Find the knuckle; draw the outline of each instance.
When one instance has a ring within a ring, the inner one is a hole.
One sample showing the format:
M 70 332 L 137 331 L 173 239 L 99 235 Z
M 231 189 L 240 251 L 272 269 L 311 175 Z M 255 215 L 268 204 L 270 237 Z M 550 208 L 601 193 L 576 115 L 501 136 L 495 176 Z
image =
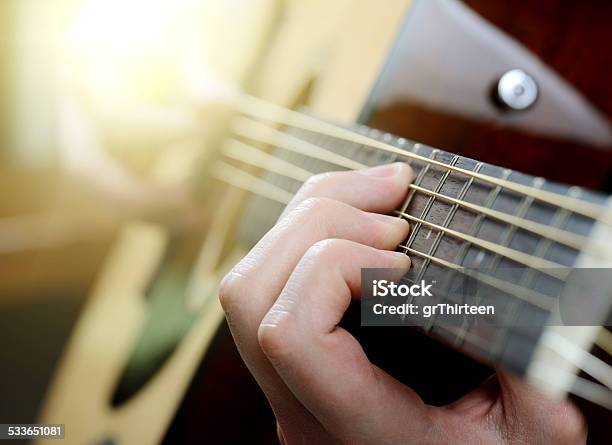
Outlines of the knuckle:
M 305 256 L 307 259 L 314 260 L 318 263 L 330 261 L 334 261 L 336 259 L 340 252 L 344 251 L 348 246 L 349 242 L 341 239 L 330 238 L 319 241 L 312 245 L 308 250 Z
M 219 300 L 222 307 L 227 314 L 234 305 L 244 286 L 244 277 L 233 270 L 222 279 L 219 288 Z
M 294 292 L 285 290 L 261 321 L 257 331 L 257 340 L 262 351 L 274 362 L 275 359 L 285 357 L 290 350 L 295 338 L 292 335 L 295 324 L 295 320 L 292 313 L 293 300 L 297 297 L 290 295 Z
M 306 199 L 296 207 L 296 211 L 300 213 L 309 214 L 322 215 L 327 213 L 334 208 L 336 203 L 332 199 L 323 197 L 311 197 Z
M 259 346 L 264 353 L 273 363 L 280 357 L 284 357 L 289 349 L 288 344 L 288 333 L 284 323 L 275 324 L 261 323 L 257 332 L 257 338 Z
M 334 174 L 333 172 L 324 172 L 326 173 L 321 173 L 310 176 L 305 182 L 302 186 L 302 190 L 306 190 L 310 191 L 318 188 L 324 185 Z

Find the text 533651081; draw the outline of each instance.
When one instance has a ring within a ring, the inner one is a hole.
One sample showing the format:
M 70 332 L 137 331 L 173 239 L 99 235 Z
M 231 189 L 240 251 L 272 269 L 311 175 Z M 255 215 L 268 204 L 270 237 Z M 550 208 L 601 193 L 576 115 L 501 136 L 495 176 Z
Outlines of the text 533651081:
M 63 424 L 0 424 L 0 439 L 39 439 L 43 438 L 50 439 L 64 439 L 65 427 Z

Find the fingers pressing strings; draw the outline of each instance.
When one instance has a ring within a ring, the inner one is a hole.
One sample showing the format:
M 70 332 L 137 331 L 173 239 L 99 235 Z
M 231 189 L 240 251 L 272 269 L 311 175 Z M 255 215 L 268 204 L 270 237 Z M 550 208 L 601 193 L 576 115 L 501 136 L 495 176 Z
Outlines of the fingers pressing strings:
M 512 225 L 577 250 L 589 251 L 589 253 L 600 256 L 607 253 L 599 246 L 588 245 L 588 238 L 571 232 L 475 204 L 439 193 L 411 183 L 409 188 L 423 194 Z M 362 169 L 368 166 L 311 143 L 275 129 L 253 121 L 239 122 L 236 128 L 237 134 L 258 142 L 262 142 L 288 150 L 305 157 L 325 162 L 338 167 L 353 170 Z M 233 139 L 228 141 L 223 151 L 227 157 L 262 168 L 298 181 L 305 181 L 307 172 L 294 164 L 281 160 L 277 157 L 246 143 Z
M 304 169 L 294 169 L 293 164 L 269 154 L 256 148 L 238 141 L 231 141 L 228 147 L 224 151 L 227 156 L 291 178 L 299 181 L 303 181 L 314 176 L 323 179 L 325 175 L 315 175 Z M 240 169 L 220 161 L 219 166 L 215 171 L 218 178 L 236 186 L 249 190 L 285 204 L 292 202 L 300 202 L 299 198 L 293 198 L 290 193 L 264 180 L 249 174 Z M 549 311 L 555 301 L 552 297 L 491 276 L 478 274 L 477 279 L 502 290 L 507 293 Z M 586 398 L 598 400 L 608 399 L 609 395 L 604 395 L 600 387 L 594 388 L 593 385 L 586 386 L 588 382 L 581 381 L 579 385 L 568 390 L 581 393 Z M 402 246 L 410 253 L 427 258 L 442 266 L 470 274 L 468 270 L 450 262 L 442 260 L 413 249 L 408 246 Z M 597 375 L 608 385 L 608 376 L 612 374 L 608 366 Z M 466 235 L 440 227 L 440 229 L 460 238 L 468 238 Z M 470 237 L 469 241 L 485 248 L 489 247 L 480 240 Z M 373 169 L 373 176 L 384 175 L 385 168 Z M 413 222 L 416 218 L 401 212 L 395 212 Z M 602 340 L 608 337 L 601 334 L 598 343 L 607 346 L 607 342 Z M 499 246 L 491 245 L 491 250 L 502 255 L 506 252 L 497 252 Z M 527 265 L 534 266 L 534 263 L 527 262 L 531 259 L 527 256 L 524 261 Z M 427 224 L 436 230 L 437 226 L 419 219 L 419 221 Z M 240 157 L 240 153 L 248 153 L 244 158 Z M 509 257 L 515 259 L 511 251 Z M 311 182 L 316 185 L 317 179 Z M 545 267 L 538 263 L 535 266 Z M 558 272 L 557 268 L 551 270 Z
M 323 175 L 311 179 L 295 197 L 291 198 L 269 188 L 260 182 L 248 188 L 266 190 L 273 196 L 287 199 L 288 207 L 285 214 L 234 269 L 224 278 L 220 291 L 220 297 L 233 335 L 242 357 L 267 396 L 276 414 L 281 418 L 298 418 L 305 423 L 298 430 L 317 430 L 317 425 L 282 381 L 263 353 L 257 339 L 257 333 L 262 320 L 277 299 L 299 261 L 314 244 L 330 238 L 345 239 L 377 249 L 394 249 L 408 234 L 409 226 L 407 222 L 397 218 L 370 212 L 371 210 L 387 212 L 398 205 L 404 198 L 411 175 L 409 167 L 393 165 L 378 169 L 377 173 L 367 175 L 362 172 L 346 172 Z M 240 174 L 227 164 L 225 172 L 233 175 L 243 187 L 250 178 L 246 172 Z M 345 193 L 346 184 L 362 184 L 360 193 L 350 195 Z M 373 198 L 382 194 L 387 196 L 387 202 L 382 202 Z M 293 434 L 286 428 L 296 428 L 281 425 L 284 434 Z

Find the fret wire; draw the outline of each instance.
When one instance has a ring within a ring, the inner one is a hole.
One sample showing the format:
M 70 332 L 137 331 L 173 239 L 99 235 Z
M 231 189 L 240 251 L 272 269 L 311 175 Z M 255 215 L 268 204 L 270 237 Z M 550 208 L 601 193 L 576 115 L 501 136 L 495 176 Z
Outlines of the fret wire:
M 496 288 L 502 289 L 506 293 L 513 295 L 519 299 L 546 310 L 550 310 L 553 308 L 554 298 L 548 295 L 540 293 L 516 284 L 488 275 L 479 273 L 465 268 L 458 264 L 444 260 L 438 257 L 432 256 L 419 250 L 403 246 L 412 254 L 424 258 L 428 258 L 431 262 L 451 270 L 456 271 Z
M 502 190 L 501 186 L 495 186 L 490 191 L 484 203 L 484 207 L 491 207 L 497 197 Z M 478 214 L 475 219 L 468 233 L 471 235 L 475 236 L 480 229 L 485 218 L 484 214 Z M 462 265 L 472 243 L 468 242 L 462 245 L 460 250 L 457 254 L 457 262 Z M 507 178 L 511 175 L 511 170 L 505 169 L 502 174 L 503 178 Z M 479 163 L 477 166 L 478 170 L 482 169 L 483 164 Z
M 389 144 L 394 146 L 398 145 L 400 138 L 394 136 L 389 133 L 385 133 L 382 140 Z M 393 163 L 397 161 L 398 155 L 397 153 L 391 153 L 391 157 L 384 161 L 382 163 Z M 376 162 L 375 165 L 380 165 L 381 163 L 382 162 Z M 388 153 L 383 153 L 386 154 L 390 154 Z M 395 142 L 394 144 L 391 142 Z
M 502 327 L 493 345 L 492 354 L 493 359 L 499 359 L 507 343 L 510 330 L 508 326 Z M 522 202 L 517 211 L 518 217 L 525 217 L 528 210 L 534 202 L 533 197 L 524 197 Z M 516 300 L 510 302 L 508 319 L 510 320 L 508 324 L 509 325 L 518 318 L 520 309 L 520 304 Z M 516 226 L 510 225 L 507 229 L 504 239 L 502 241 L 504 245 L 508 245 L 516 232 Z M 543 186 L 544 182 L 543 178 L 532 178 L 532 186 L 539 188 Z M 492 272 L 496 270 L 501 260 L 500 256 L 496 255 L 491 266 Z M 522 271 L 519 285 L 526 286 L 526 276 L 528 272 Z M 534 270 L 529 267 L 529 271 Z
M 554 216 L 551 222 L 551 227 L 560 227 L 563 222 L 569 217 L 570 213 L 567 209 L 557 208 Z M 534 254 L 543 257 L 552 243 L 548 238 L 540 238 Z M 535 270 L 530 268 L 523 275 L 519 284 L 524 287 L 527 287 L 531 285 L 535 276 Z M 509 331 L 511 323 L 517 319 L 519 315 L 519 305 L 516 301 L 511 304 L 512 315 L 513 319 L 508 326 L 502 328 L 502 333 L 506 333 L 506 340 Z M 494 358 L 499 357 L 503 352 L 502 348 L 506 345 L 501 343 L 494 345 Z M 538 184 L 542 186 L 543 182 Z M 534 203 L 532 199 L 530 203 Z
M 421 193 L 436 197 L 438 199 L 452 204 L 456 204 L 475 213 L 484 215 L 505 223 L 514 225 L 522 229 L 540 236 L 567 246 L 577 250 L 581 250 L 587 242 L 589 238 L 558 228 L 549 226 L 527 219 L 519 217 L 465 201 L 428 190 L 419 186 L 410 185 L 410 187 Z M 601 254 L 601 252 L 592 252 L 595 254 Z M 474 178 L 470 178 L 471 183 Z
M 425 219 L 431 210 L 432 206 L 436 199 L 432 196 L 429 196 L 422 212 L 421 213 L 421 219 Z M 439 192 L 445 183 L 450 171 L 445 171 L 440 178 L 434 189 L 435 192 Z M 421 280 L 429 264 L 429 260 L 425 259 L 417 275 L 416 280 L 417 282 Z M 442 223 L 442 227 L 447 227 L 448 218 L 450 214 L 450 211 L 446 216 Z M 454 156 L 451 162 L 454 163 L 460 158 L 458 156 Z M 433 254 L 432 249 L 434 245 L 433 241 L 430 247 L 429 255 Z M 441 232 L 437 231 L 435 240 L 441 236 Z M 436 152 L 434 159 L 436 155 L 440 152 Z M 430 231 L 433 229 L 429 229 Z M 416 239 L 416 233 L 415 236 Z
M 431 165 L 426 164 L 420 168 L 419 173 L 413 182 L 418 185 L 422 183 L 427 174 Z M 411 246 L 415 239 L 420 228 L 420 224 L 412 226 L 409 235 L 408 240 L 406 240 L 406 246 Z M 410 188 L 408 194 L 402 205 L 401 209 L 407 209 L 415 195 L 415 191 Z M 439 150 L 433 149 L 429 156 L 434 158 L 439 151 Z M 407 248 L 404 248 L 403 254 L 407 255 Z M 406 316 L 402 314 L 402 320 L 404 320 Z M 413 300 L 405 300 L 409 303 Z M 399 219 L 403 216 L 398 215 Z M 417 151 L 420 148 L 416 147 Z
M 395 152 L 389 161 L 388 159 L 388 162 L 395 162 L 397 159 L 397 155 Z M 384 137 L 390 139 L 389 142 L 391 142 L 392 138 L 390 134 L 388 133 L 386 133 Z M 405 320 L 406 315 L 405 314 L 401 316 L 403 322 L 404 319 Z M 395 142 L 399 142 L 399 138 L 398 140 Z
M 415 279 L 416 283 L 422 279 L 428 268 L 430 263 L 429 257 L 426 257 L 423 262 Z M 447 179 L 450 174 L 450 170 L 446 170 L 442 175 L 434 189 L 435 193 L 440 192 Z M 435 200 L 434 196 L 429 196 L 426 205 L 421 213 L 421 218 L 425 219 L 432 207 Z M 436 234 L 433 242 L 429 249 L 429 255 L 432 256 L 442 236 L 442 232 L 438 231 Z M 448 227 L 452 215 L 450 211 L 446 216 L 442 224 L 443 227 Z M 453 166 L 459 159 L 458 155 L 453 157 L 451 160 Z M 407 301 L 409 303 L 413 303 L 415 296 L 410 296 Z M 432 153 L 433 159 L 439 152 L 434 150 Z M 415 236 L 412 241 L 412 245 L 417 235 L 417 230 L 415 227 Z M 422 230 L 420 226 L 418 230 Z M 411 243 L 406 245 L 411 246 Z
M 491 208 L 493 204 L 503 189 L 499 184 L 491 189 L 484 203 L 484 207 Z M 485 218 L 484 214 L 479 214 L 474 221 L 469 232 L 472 235 L 476 236 L 481 227 L 484 222 Z M 472 243 L 465 243 L 462 247 L 462 251 L 457 254 L 461 259 L 459 264 L 462 264 Z M 465 337 L 467 330 L 463 330 L 463 324 L 461 332 L 466 332 L 462 335 L 457 337 L 455 343 L 457 346 L 461 345 Z M 507 180 L 512 172 L 510 169 L 504 169 L 502 173 L 502 179 Z M 483 165 L 479 163 L 478 172 L 479 172 Z M 482 250 L 478 255 L 484 254 Z
M 458 271 L 494 287 L 502 288 L 507 294 L 512 294 L 519 298 L 544 309 L 550 311 L 554 305 L 552 297 L 532 291 L 502 280 L 493 277 L 476 274 L 455 264 L 432 256 L 431 261 L 436 262 L 440 265 L 447 268 Z M 464 341 L 458 347 L 464 346 L 466 341 L 480 347 L 484 352 L 490 349 L 488 344 L 483 342 L 482 339 L 469 331 L 461 332 L 458 327 L 441 325 L 436 325 L 436 329 L 441 329 L 453 334 L 456 339 L 460 335 Z M 411 254 L 419 256 L 427 256 L 427 254 L 413 249 L 409 249 Z M 439 333 L 437 336 L 449 343 L 452 343 Z M 542 302 L 547 302 L 547 304 L 542 304 Z M 433 332 L 432 335 L 437 335 Z
M 561 228 L 562 224 L 566 222 L 570 218 L 571 212 L 566 209 L 561 208 L 557 208 L 554 216 L 550 224 L 551 227 L 556 227 Z M 541 238 L 538 244 L 537 248 L 534 253 L 540 257 L 544 257 L 549 250 L 552 245 L 551 239 L 545 238 Z M 531 284 L 535 275 L 534 271 L 530 271 L 530 275 L 528 278 L 527 284 Z M 573 195 L 577 189 L 571 188 L 568 192 Z
M 261 119 L 328 135 L 328 136 L 350 141 L 381 150 L 399 153 L 400 155 L 427 162 L 442 168 L 447 169 L 497 185 L 501 185 L 508 189 L 521 194 L 533 196 L 540 201 L 551 203 L 559 207 L 565 207 L 590 218 L 598 220 L 607 224 L 612 224 L 612 215 L 606 207 L 589 202 L 577 200 L 570 197 L 542 190 L 537 191 L 521 184 L 505 181 L 501 181 L 497 178 L 487 175 L 477 174 L 468 170 L 450 166 L 441 162 L 433 161 L 409 151 L 403 151 L 393 146 L 357 133 L 345 128 L 313 117 L 257 98 L 246 94 L 238 96 L 236 104 L 242 113 Z M 256 123 L 254 119 L 238 118 L 239 124 L 247 120 Z M 259 122 L 262 126 L 273 128 L 268 125 Z
M 517 228 L 514 224 L 508 224 L 504 229 L 504 233 L 499 244 L 503 246 L 508 246 Z M 528 210 L 534 201 L 533 197 L 525 196 L 522 200 L 522 202 L 516 213 L 519 217 L 524 218 Z M 489 267 L 492 273 L 496 271 L 501 259 L 500 255 L 495 255 Z M 542 178 L 533 178 L 531 187 L 540 188 L 543 180 Z
M 472 185 L 474 178 L 470 177 L 464 184 L 457 197 L 460 201 L 466 196 L 468 191 Z M 426 328 L 426 332 L 430 332 L 432 330 L 437 318 L 437 314 L 434 314 L 428 322 Z M 478 172 L 482 167 L 482 163 L 478 162 L 474 167 L 474 170 Z M 451 210 L 454 216 L 458 207 L 459 206 L 454 206 Z M 447 287 L 446 285 L 446 292 L 450 286 L 449 282 Z M 438 233 L 441 234 L 441 232 Z
M 514 224 L 526 230 L 541 236 L 545 236 L 567 246 L 593 254 L 601 256 L 601 247 L 587 244 L 587 238 L 572 232 L 551 228 L 530 220 L 524 219 L 517 221 L 515 216 L 507 214 L 485 207 L 466 202 L 460 202 L 461 206 L 477 213 L 481 213 L 504 222 L 508 220 L 514 220 Z M 279 147 L 299 154 L 307 159 L 312 158 L 318 159 L 336 166 L 351 169 L 365 168 L 367 166 L 311 143 L 298 139 L 301 143 L 300 146 L 294 146 L 290 143 L 284 143 L 280 140 L 275 141 Z M 403 212 L 415 194 L 415 190 L 430 196 L 434 196 L 441 200 L 456 203 L 456 199 L 419 186 L 418 182 L 410 184 L 407 198 L 402 208 Z M 430 164 L 426 164 L 421 170 L 428 169 Z M 343 163 L 338 163 L 338 157 L 343 159 Z M 414 145 L 418 149 L 421 145 Z M 255 138 L 250 134 L 249 138 Z M 289 136 L 295 140 L 295 136 Z
M 429 249 L 429 254 L 433 255 L 437 248 L 443 235 L 439 230 L 436 234 L 433 242 Z M 442 227 L 448 227 L 454 215 L 454 206 L 452 206 L 450 210 L 445 217 L 442 223 Z M 441 178 L 437 186 L 435 191 L 439 192 L 445 183 L 450 173 L 447 171 Z M 417 281 L 421 280 L 430 262 L 428 258 L 423 264 L 419 273 L 417 277 Z M 435 198 L 431 197 L 430 196 L 431 204 L 427 213 L 431 210 L 432 205 L 433 207 L 433 202 L 435 202 Z M 460 157 L 454 156 L 451 162 L 455 164 Z
M 569 272 L 566 267 L 560 264 L 547 260 L 510 248 L 500 246 L 492 242 L 480 239 L 476 237 L 451 229 L 434 224 L 406 213 L 395 211 L 395 213 L 400 214 L 405 218 L 415 222 L 419 222 L 423 225 L 438 230 L 442 231 L 456 238 L 469 241 L 471 244 L 476 245 L 485 250 L 495 253 L 505 252 L 503 255 L 515 262 L 531 267 L 539 268 L 544 273 L 560 280 L 564 280 Z
M 398 154 L 393 152 L 391 158 L 389 158 L 388 162 L 391 163 L 393 163 L 397 161 Z M 400 138 L 395 138 L 395 144 L 399 146 L 399 142 Z M 387 135 L 391 136 L 388 132 Z M 393 137 L 391 137 L 391 140 L 393 140 Z
M 406 242 L 407 247 L 411 247 L 414 241 L 421 226 L 421 224 L 417 222 L 411 229 L 408 240 Z M 430 169 L 430 165 L 426 163 L 421 169 L 418 176 L 414 182 L 418 185 L 420 185 Z M 406 207 L 407 208 L 414 197 L 414 193 L 412 193 L 406 200 L 402 208 Z M 430 153 L 430 157 L 435 157 L 439 150 L 434 150 Z M 423 216 L 423 212 L 421 212 L 421 216 Z M 401 213 L 399 216 L 402 217 Z

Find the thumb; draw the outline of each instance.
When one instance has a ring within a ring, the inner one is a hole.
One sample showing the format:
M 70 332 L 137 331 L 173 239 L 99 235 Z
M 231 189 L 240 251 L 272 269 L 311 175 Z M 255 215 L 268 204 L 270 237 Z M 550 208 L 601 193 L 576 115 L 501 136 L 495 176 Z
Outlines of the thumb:
M 585 419 L 575 405 L 568 400 L 553 400 L 543 394 L 531 385 L 518 377 L 498 372 L 497 377 L 499 384 L 499 396 L 496 413 L 499 420 L 499 424 L 503 426 L 508 437 L 516 437 L 521 434 L 530 437 L 540 437 L 547 443 L 572 444 L 585 442 L 587 430 Z
M 520 378 L 498 371 L 479 387 L 452 404 L 448 406 L 450 412 L 463 418 L 468 414 L 470 418 L 477 420 L 471 429 L 475 434 L 479 428 L 481 436 L 498 443 L 567 444 L 585 443 L 586 437 L 586 424 L 581 414 L 575 406 L 568 401 L 552 400 L 532 386 Z

